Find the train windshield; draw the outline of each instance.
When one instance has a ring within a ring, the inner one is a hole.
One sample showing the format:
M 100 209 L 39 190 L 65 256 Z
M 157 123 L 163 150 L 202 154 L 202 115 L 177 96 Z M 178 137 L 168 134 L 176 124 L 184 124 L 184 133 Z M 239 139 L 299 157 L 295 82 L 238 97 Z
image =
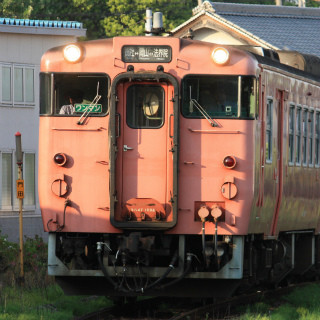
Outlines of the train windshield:
M 222 76 L 216 75 L 212 76 L 204 75 L 191 75 L 184 78 L 182 82 L 182 114 L 188 118 L 207 118 L 207 116 L 214 118 L 235 118 L 254 119 L 256 114 L 257 101 L 256 78 L 249 76 Z
M 69 116 L 81 117 L 84 113 L 87 116 L 104 116 L 108 110 L 108 90 L 109 82 L 108 78 L 105 74 L 73 73 L 40 73 L 40 115 L 46 115 Z

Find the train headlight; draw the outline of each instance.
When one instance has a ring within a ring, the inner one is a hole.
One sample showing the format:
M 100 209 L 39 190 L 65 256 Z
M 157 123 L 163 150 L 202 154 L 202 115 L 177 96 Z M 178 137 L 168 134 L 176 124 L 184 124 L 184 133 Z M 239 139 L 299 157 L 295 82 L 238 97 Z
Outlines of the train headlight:
M 65 47 L 63 53 L 64 51 L 64 58 L 69 62 L 74 63 L 79 61 L 82 56 L 82 52 L 81 48 L 77 45 L 72 44 Z
M 218 47 L 214 49 L 211 55 L 212 58 L 215 63 L 219 65 L 223 65 L 227 63 L 229 60 L 229 51 L 226 49 L 222 47 Z

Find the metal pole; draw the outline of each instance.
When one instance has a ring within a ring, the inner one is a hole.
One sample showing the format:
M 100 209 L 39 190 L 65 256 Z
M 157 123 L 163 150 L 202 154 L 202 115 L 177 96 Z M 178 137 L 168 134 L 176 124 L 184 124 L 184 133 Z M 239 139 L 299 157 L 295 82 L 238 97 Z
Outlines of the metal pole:
M 17 186 L 17 197 L 19 200 L 19 225 L 20 259 L 20 278 L 22 284 L 24 281 L 24 261 L 23 238 L 23 209 L 24 187 L 24 181 L 22 178 L 22 168 L 23 158 L 21 142 L 21 134 L 22 133 L 18 132 L 15 134 L 16 140 L 16 157 L 18 168 L 18 178 L 16 188 Z

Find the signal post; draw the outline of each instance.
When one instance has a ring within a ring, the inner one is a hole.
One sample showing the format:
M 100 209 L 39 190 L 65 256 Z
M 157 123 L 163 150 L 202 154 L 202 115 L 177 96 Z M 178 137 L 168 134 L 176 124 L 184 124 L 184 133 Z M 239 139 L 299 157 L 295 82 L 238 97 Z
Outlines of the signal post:
M 16 157 L 18 168 L 18 178 L 16 182 L 17 197 L 19 200 L 19 229 L 20 251 L 20 278 L 22 284 L 24 281 L 24 266 L 23 233 L 23 213 L 22 206 L 24 195 L 24 181 L 22 178 L 22 170 L 23 158 L 21 140 L 21 134 L 22 133 L 18 132 L 15 134 L 16 140 Z

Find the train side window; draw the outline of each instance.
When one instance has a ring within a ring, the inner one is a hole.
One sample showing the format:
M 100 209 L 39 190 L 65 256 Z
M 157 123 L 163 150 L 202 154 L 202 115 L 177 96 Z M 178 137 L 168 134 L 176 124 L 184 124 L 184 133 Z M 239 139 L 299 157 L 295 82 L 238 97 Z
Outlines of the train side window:
M 308 110 L 306 109 L 303 110 L 302 129 L 303 136 L 302 141 L 302 147 L 303 165 L 307 165 L 307 157 L 308 139 Z
M 316 112 L 315 121 L 315 138 L 314 136 L 315 142 L 315 165 L 318 166 L 320 165 L 320 153 L 319 155 L 320 149 L 320 113 L 318 112 Z
M 273 132 L 272 128 L 273 124 L 273 100 L 269 99 L 267 101 L 266 124 L 266 162 L 271 162 L 272 160 L 272 138 Z
M 296 113 L 296 142 L 295 146 L 296 146 L 295 150 L 296 152 L 296 156 L 295 160 L 297 165 L 300 165 L 301 163 L 301 113 L 302 111 L 300 107 L 298 107 Z
M 309 158 L 308 162 L 309 166 L 313 166 L 314 162 L 314 148 L 313 144 L 314 140 L 314 112 L 315 111 L 311 110 L 309 112 L 308 127 L 309 141 L 308 146 L 309 144 Z
M 106 74 L 96 73 L 53 73 L 49 74 L 43 73 L 40 76 L 40 115 L 47 115 L 72 116 L 78 117 L 81 116 L 84 112 L 88 112 L 88 116 L 104 116 L 108 111 L 108 97 L 109 79 Z
M 295 134 L 294 129 L 294 117 L 295 107 L 294 105 L 290 105 L 289 114 L 289 138 L 288 143 L 289 159 L 289 164 L 291 164 L 291 166 L 294 162 L 294 138 Z

